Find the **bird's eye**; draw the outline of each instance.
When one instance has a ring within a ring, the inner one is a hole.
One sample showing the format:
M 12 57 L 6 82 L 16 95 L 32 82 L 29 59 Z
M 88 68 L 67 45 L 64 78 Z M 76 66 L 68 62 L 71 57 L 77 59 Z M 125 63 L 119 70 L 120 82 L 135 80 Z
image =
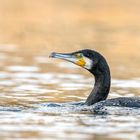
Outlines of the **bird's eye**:
M 76 57 L 80 58 L 84 55 L 82 53 L 78 53 L 77 55 L 76 53 Z

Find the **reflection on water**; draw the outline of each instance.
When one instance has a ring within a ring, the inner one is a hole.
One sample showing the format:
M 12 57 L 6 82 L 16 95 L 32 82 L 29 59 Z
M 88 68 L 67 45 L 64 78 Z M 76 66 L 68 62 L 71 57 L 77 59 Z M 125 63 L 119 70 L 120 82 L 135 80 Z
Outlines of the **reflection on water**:
M 71 112 L 72 106 L 68 108 L 63 107 L 60 112 L 54 108 L 45 107 L 46 103 L 63 103 L 70 102 L 85 101 L 93 86 L 94 82 L 93 76 L 81 68 L 70 63 L 59 60 L 48 58 L 48 54 L 53 51 L 65 52 L 69 52 L 85 48 L 97 49 L 106 57 L 110 65 L 112 77 L 112 87 L 108 98 L 122 97 L 132 97 L 140 95 L 140 56 L 139 52 L 140 46 L 140 11 L 139 9 L 140 1 L 136 0 L 112 0 L 93 1 L 89 0 L 73 0 L 69 1 L 59 0 L 38 0 L 34 1 L 20 0 L 4 1 L 0 0 L 0 87 L 0 139 L 26 139 L 73 140 L 102 140 L 134 140 L 140 139 L 140 116 L 131 114 L 129 115 L 96 115 L 89 112 L 82 112 L 78 110 L 75 112 Z
M 0 132 L 1 138 L 26 138 L 32 139 L 36 138 L 43 139 L 67 139 L 108 139 L 115 140 L 139 138 L 140 133 L 139 129 L 140 125 L 140 117 L 131 115 L 127 116 L 111 115 L 107 116 L 101 115 L 95 115 L 88 111 L 82 111 L 81 113 L 80 107 L 74 108 L 70 105 L 61 107 L 59 111 L 58 106 L 50 107 L 46 107 L 46 103 L 64 103 L 69 102 L 80 101 L 84 101 L 88 95 L 92 88 L 94 83 L 94 78 L 79 67 L 72 64 L 57 60 L 51 60 L 45 62 L 48 58 L 42 55 L 38 56 L 38 54 L 28 56 L 27 59 L 23 54 L 19 55 L 20 53 L 18 47 L 14 48 L 14 50 L 7 49 L 11 46 L 6 45 L 7 50 L 2 49 L 1 54 L 2 67 L 0 69 L 0 89 L 1 93 L 0 112 Z M 112 88 L 110 93 L 109 98 L 113 98 L 117 97 L 126 96 L 130 97 L 134 96 L 138 96 L 140 89 L 140 77 L 134 78 L 120 79 L 116 77 L 112 79 Z M 137 114 L 137 110 L 135 110 L 135 114 Z

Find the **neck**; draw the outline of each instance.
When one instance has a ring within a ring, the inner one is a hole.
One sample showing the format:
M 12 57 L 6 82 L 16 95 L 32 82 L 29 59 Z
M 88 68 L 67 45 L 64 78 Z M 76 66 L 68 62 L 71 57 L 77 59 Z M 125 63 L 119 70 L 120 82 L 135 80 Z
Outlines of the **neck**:
M 93 104 L 106 99 L 108 95 L 110 88 L 110 79 L 111 79 L 110 75 L 110 71 L 108 65 L 105 69 L 105 71 L 103 71 L 97 74 L 96 72 L 96 74 L 92 72 L 91 73 L 95 75 L 95 82 L 94 87 L 92 91 L 88 97 L 85 103 L 85 104 L 89 106 L 89 105 L 93 105 Z

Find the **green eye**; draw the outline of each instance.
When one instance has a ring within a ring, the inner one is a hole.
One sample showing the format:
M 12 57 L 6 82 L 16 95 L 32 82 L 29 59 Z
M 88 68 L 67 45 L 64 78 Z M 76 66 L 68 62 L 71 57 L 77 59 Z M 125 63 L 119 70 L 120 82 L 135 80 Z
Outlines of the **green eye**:
M 82 53 L 78 53 L 77 55 L 76 53 L 76 57 L 80 58 L 84 55 Z

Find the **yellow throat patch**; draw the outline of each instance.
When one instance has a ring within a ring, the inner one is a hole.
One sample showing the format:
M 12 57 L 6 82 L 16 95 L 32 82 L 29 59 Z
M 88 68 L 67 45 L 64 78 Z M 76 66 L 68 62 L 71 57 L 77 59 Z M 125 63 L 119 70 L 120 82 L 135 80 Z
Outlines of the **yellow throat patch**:
M 84 67 L 86 64 L 85 60 L 83 58 L 82 56 L 82 58 L 78 58 L 78 60 L 76 62 L 77 65 Z

